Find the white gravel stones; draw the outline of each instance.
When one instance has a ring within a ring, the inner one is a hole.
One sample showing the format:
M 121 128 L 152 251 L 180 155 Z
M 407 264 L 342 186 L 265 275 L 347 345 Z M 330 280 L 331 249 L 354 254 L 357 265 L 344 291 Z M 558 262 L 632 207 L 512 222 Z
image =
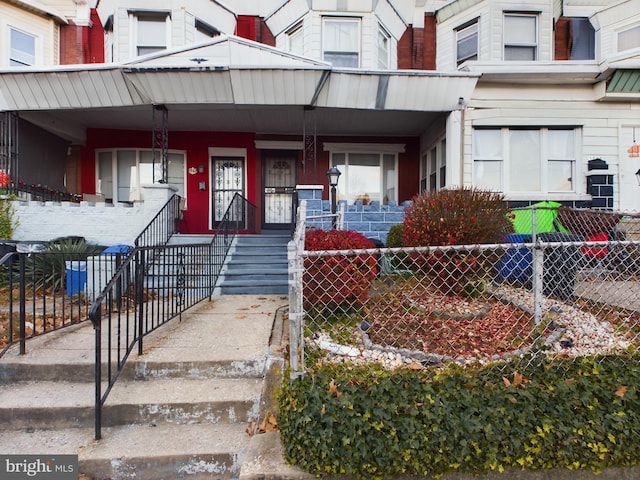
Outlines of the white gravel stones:
M 542 301 L 542 318 L 548 326 L 544 335 L 544 342 L 547 353 L 576 357 L 598 354 L 614 354 L 626 350 L 631 346 L 635 336 L 616 328 L 607 321 L 600 319 L 595 315 L 554 299 L 544 297 Z M 306 343 L 313 344 L 332 355 L 330 361 L 338 363 L 347 361 L 355 364 L 380 363 L 384 368 L 391 369 L 403 367 L 420 368 L 448 361 L 456 361 L 462 363 L 480 362 L 485 363 L 499 358 L 454 358 L 403 349 L 394 349 L 372 344 L 367 335 L 359 329 L 353 329 L 353 345 L 340 345 L 323 332 L 306 339 Z M 489 292 L 503 301 L 512 303 L 529 312 L 534 312 L 534 297 L 532 292 L 526 289 L 493 285 Z M 525 349 L 516 353 L 527 353 Z

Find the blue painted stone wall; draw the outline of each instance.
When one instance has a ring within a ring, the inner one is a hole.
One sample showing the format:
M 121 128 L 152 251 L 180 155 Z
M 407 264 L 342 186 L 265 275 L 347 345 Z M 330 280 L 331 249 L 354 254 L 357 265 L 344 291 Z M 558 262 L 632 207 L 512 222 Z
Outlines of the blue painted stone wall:
M 338 207 L 340 211 L 340 205 L 344 205 L 344 230 L 358 231 L 368 238 L 379 240 L 384 244 L 389 230 L 394 225 L 403 223 L 406 207 L 411 205 L 410 200 L 399 205 L 392 201 L 385 205 L 374 202 L 368 205 L 363 205 L 360 201 L 348 206 L 345 201 L 340 201 Z M 315 189 L 305 188 L 297 191 L 298 204 L 305 199 L 307 203 L 307 222 L 308 226 L 326 230 L 331 229 L 331 218 L 309 219 L 310 217 L 330 214 L 331 210 L 330 200 L 322 200 L 322 188 Z

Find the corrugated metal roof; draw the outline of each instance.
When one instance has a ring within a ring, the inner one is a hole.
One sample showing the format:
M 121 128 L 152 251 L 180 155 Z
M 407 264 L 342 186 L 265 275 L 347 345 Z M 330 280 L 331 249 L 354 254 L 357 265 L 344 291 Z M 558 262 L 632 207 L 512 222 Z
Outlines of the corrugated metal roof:
M 613 74 L 607 85 L 606 90 L 607 93 L 640 93 L 640 69 L 632 69 L 626 70 L 618 69 Z
M 321 94 L 318 102 L 319 106 L 342 108 L 396 110 L 405 111 L 451 111 L 457 108 L 459 97 L 470 98 L 478 78 L 462 74 L 441 74 L 430 72 L 400 72 L 391 74 L 382 72 L 348 72 L 332 71 L 329 78 L 328 85 Z
M 8 72 L 0 72 L 0 110 L 50 110 L 80 108 L 111 107 L 133 105 L 146 103 L 147 99 L 138 94 L 135 90 L 130 89 L 128 84 L 119 68 L 69 71 L 68 70 L 32 72 L 15 70 Z

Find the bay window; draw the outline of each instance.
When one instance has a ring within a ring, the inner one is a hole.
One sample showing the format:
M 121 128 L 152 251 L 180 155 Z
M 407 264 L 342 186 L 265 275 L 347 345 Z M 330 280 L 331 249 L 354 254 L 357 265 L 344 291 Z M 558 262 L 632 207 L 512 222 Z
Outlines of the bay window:
M 473 134 L 473 171 L 474 185 L 479 188 L 508 193 L 563 193 L 576 191 L 575 182 L 578 134 L 575 128 L 475 128 Z
M 397 203 L 397 181 L 396 154 L 388 153 L 361 153 L 331 153 L 332 166 L 337 167 L 342 174 L 339 179 L 337 190 L 337 200 L 345 200 L 349 205 L 361 200 L 364 206 L 373 203 L 386 204 L 391 201 Z
M 96 193 L 103 193 L 107 202 L 131 202 L 143 200 L 141 189 L 143 185 L 158 183 L 162 179 L 161 164 L 153 161 L 152 150 L 126 149 L 116 149 L 114 150 L 102 150 L 97 153 L 97 174 Z M 177 189 L 180 196 L 185 197 L 185 154 L 181 152 L 168 152 L 168 160 L 167 183 Z

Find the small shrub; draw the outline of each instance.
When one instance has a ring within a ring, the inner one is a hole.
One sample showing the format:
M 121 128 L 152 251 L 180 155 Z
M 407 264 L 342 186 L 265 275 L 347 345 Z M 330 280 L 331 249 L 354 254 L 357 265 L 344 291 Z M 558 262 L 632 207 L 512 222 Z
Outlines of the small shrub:
M 14 230 L 16 226 L 15 212 L 11 199 L 0 199 L 0 239 L 4 239 L 7 240 L 12 239 Z
M 388 232 L 386 239 L 386 247 L 391 248 L 396 248 L 401 247 L 405 244 L 403 243 L 404 225 L 402 224 L 398 224 L 392 226 Z
M 440 190 L 436 192 L 428 192 L 414 198 L 412 206 L 408 208 L 405 218 L 403 240 L 405 246 L 429 246 L 470 245 L 500 242 L 506 233 L 510 232 L 512 228 L 507 216 L 510 210 L 503 196 L 498 193 L 471 188 L 464 188 L 455 190 Z
M 76 238 L 70 238 L 48 242 L 42 252 L 31 255 L 27 258 L 25 267 L 27 278 L 32 279 L 36 288 L 51 289 L 55 291 L 63 289 L 65 285 L 66 261 L 73 261 L 75 262 L 84 261 L 90 256 L 98 255 L 103 249 L 103 247 L 87 243 L 84 239 Z
M 412 205 L 405 214 L 403 240 L 405 246 L 431 246 L 472 245 L 501 242 L 507 232 L 512 231 L 512 226 L 508 218 L 509 208 L 501 194 L 472 188 L 465 188 L 454 190 L 440 190 L 436 192 L 427 192 L 415 198 Z M 430 255 L 416 256 L 413 263 L 416 268 L 434 276 L 435 282 L 444 292 L 463 293 L 465 285 L 482 275 L 484 265 L 473 251 L 449 251 L 439 250 Z
M 322 304 L 333 307 L 339 307 L 344 311 L 361 306 L 372 283 L 376 276 L 377 261 L 374 255 L 361 254 L 359 255 L 340 255 L 305 258 L 304 291 L 304 296 L 309 305 Z M 305 249 L 309 251 L 374 249 L 374 243 L 356 231 L 334 230 L 327 231 L 319 229 L 308 231 L 305 240 Z

